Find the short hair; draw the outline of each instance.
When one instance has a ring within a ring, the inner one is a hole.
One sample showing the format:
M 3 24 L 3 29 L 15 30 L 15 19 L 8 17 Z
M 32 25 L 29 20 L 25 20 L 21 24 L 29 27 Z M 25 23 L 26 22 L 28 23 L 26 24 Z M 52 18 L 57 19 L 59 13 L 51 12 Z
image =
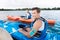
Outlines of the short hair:
M 31 9 L 33 10 L 37 10 L 37 13 L 40 13 L 41 10 L 39 9 L 41 8 L 35 7 Z

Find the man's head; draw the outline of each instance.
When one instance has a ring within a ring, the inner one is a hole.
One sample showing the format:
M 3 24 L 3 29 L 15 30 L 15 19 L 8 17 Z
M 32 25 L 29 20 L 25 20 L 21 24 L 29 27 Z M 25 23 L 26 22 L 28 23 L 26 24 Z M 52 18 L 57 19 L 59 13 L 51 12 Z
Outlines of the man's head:
M 36 7 L 32 8 L 32 17 L 34 18 L 38 18 L 40 15 L 40 9 L 41 8 Z

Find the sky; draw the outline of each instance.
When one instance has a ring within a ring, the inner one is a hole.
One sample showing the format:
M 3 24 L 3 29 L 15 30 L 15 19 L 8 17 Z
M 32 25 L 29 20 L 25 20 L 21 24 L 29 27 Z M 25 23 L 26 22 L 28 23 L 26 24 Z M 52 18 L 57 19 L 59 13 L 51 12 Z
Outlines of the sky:
M 12 8 L 10 9 L 22 8 L 30 8 L 34 7 L 47 8 L 51 8 L 56 7 L 60 7 L 60 0 L 0 0 L 0 8 L 10 8 L 8 9 Z

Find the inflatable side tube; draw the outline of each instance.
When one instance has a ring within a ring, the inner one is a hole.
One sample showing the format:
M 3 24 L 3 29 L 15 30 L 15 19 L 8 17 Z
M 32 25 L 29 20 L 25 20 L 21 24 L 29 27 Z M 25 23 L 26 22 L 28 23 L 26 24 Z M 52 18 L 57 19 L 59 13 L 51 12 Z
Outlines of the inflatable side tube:
M 55 24 L 55 20 L 47 20 L 49 25 L 53 26 Z

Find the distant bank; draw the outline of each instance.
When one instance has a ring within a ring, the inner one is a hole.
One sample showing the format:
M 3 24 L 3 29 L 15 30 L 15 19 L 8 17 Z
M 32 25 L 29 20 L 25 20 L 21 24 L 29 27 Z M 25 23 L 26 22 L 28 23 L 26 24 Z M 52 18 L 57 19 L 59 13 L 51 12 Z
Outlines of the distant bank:
M 1 10 L 0 8 L 0 11 L 19 11 L 28 10 L 26 9 L 32 10 L 32 8 L 24 8 L 20 9 L 22 8 L 12 9 L 6 9 L 2 8 Z M 39 8 L 42 10 L 60 10 L 60 6 L 59 8 L 53 7 L 55 8 Z

